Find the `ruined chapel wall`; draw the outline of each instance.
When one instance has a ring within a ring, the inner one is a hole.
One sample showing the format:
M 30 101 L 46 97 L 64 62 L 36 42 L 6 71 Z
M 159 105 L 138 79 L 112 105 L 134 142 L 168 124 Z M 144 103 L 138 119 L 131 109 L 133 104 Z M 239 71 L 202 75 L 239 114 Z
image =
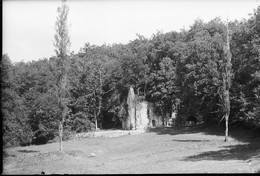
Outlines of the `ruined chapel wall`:
M 128 113 L 127 117 L 123 118 L 122 121 L 122 129 L 125 130 L 144 129 L 155 126 L 160 126 L 162 125 L 162 121 L 161 117 L 154 114 L 154 111 L 153 104 L 146 101 L 137 101 L 137 98 L 135 94 L 134 95 L 134 91 L 133 87 L 130 87 L 129 90 L 127 100 L 127 115 Z
M 144 101 L 142 102 L 137 103 L 136 108 L 136 129 L 146 129 L 148 127 L 149 121 L 147 112 L 148 104 L 148 103 Z
M 154 111 L 153 105 L 152 103 L 148 103 L 149 118 L 148 116 L 149 120 L 149 126 L 152 127 L 153 127 L 153 119 L 155 122 L 155 126 L 160 126 L 164 125 L 162 123 L 162 117 L 155 114 Z

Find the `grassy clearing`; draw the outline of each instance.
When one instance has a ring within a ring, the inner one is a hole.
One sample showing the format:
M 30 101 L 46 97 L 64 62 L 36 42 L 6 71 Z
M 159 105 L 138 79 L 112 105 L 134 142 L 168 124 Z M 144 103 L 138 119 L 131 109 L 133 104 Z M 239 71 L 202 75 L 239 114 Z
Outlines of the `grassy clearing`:
M 164 127 L 151 129 L 145 133 L 130 135 L 123 135 L 111 138 L 107 137 L 86 138 L 78 140 L 72 140 L 64 142 L 64 152 L 59 152 L 59 143 L 53 143 L 44 145 L 10 148 L 5 150 L 4 165 L 4 174 L 39 174 L 42 172 L 49 174 L 80 174 L 84 173 L 88 174 L 131 173 L 251 173 L 260 170 L 260 149 L 260 137 L 255 137 L 248 133 L 231 131 L 231 136 L 229 142 L 224 142 L 224 131 L 209 129 L 205 129 L 199 126 L 194 127 Z M 93 158 L 90 153 L 96 153 Z

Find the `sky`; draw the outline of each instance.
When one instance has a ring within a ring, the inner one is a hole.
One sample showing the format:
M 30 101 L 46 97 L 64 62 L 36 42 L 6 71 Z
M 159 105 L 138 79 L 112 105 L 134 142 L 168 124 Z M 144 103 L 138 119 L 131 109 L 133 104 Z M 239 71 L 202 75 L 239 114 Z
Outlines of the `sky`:
M 179 31 L 184 28 L 188 30 L 195 20 L 199 18 L 206 22 L 218 17 L 224 20 L 228 17 L 229 21 L 245 19 L 249 19 L 249 14 L 260 5 L 260 0 L 67 0 L 67 4 L 69 8 L 68 20 L 71 43 L 70 51 L 78 52 L 87 43 L 98 45 L 120 43 L 125 44 L 136 38 L 136 33 L 148 38 L 159 31 L 164 33 L 172 31 Z M 55 31 L 55 23 L 57 16 L 57 9 L 61 4 L 61 0 L 4 0 L 3 3 L 2 52 L 10 57 L 13 63 L 21 61 L 27 62 L 55 56 L 55 49 L 53 44 Z

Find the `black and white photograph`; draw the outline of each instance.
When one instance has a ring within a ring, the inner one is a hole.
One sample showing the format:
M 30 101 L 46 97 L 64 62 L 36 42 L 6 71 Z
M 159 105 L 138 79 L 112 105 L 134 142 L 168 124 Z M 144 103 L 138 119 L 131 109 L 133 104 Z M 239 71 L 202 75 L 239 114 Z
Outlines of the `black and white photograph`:
M 219 174 L 250 173 L 260 173 L 260 0 L 2 0 L 2 56 L 0 64 L 1 92 L 2 160 L 1 175 L 99 174 L 200 174 L 215 173 Z

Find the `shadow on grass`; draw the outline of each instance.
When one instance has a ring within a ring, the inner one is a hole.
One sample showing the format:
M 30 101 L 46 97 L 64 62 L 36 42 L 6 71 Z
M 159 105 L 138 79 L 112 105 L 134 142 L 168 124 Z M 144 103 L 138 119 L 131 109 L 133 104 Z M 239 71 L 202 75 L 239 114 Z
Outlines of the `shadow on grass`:
M 176 139 L 171 141 L 182 142 L 209 142 L 211 140 L 178 140 Z
M 203 152 L 203 153 L 196 155 L 187 157 L 182 160 L 185 161 L 193 161 L 212 160 L 217 160 L 221 161 L 228 160 L 247 160 L 253 156 L 255 156 L 257 150 L 259 146 L 253 146 L 249 144 L 244 145 L 226 146 L 223 149 L 216 151 Z
M 7 152 L 4 150 L 2 152 L 2 156 L 3 158 L 1 159 L 4 159 L 8 157 L 16 157 L 16 155 L 15 154 L 11 154 Z
M 40 151 L 30 150 L 18 150 L 18 152 L 25 153 L 36 153 Z
M 213 135 L 223 135 L 224 137 L 224 129 L 222 132 L 221 130 L 216 128 L 212 129 L 213 128 L 207 128 L 202 125 L 204 124 L 200 124 L 200 125 L 191 126 L 187 126 L 169 127 L 162 127 L 152 128 L 148 129 L 148 133 L 149 132 L 157 133 L 159 135 L 163 135 L 167 134 L 174 135 L 185 134 L 198 133 L 202 132 L 206 134 Z
M 229 136 L 241 142 L 246 144 L 220 146 L 220 150 L 216 151 L 209 151 L 201 153 L 197 155 L 187 157 L 182 160 L 187 161 L 192 161 L 213 160 L 217 160 L 221 161 L 226 160 L 231 160 L 235 159 L 240 160 L 247 160 L 253 157 L 260 161 L 260 136 L 256 136 L 255 134 L 248 130 L 240 129 L 230 129 Z M 202 133 L 206 135 L 212 135 L 223 136 L 223 145 L 225 144 L 224 139 L 224 135 L 225 129 L 218 127 L 206 127 L 201 124 L 194 126 L 172 127 L 160 127 L 149 129 L 148 132 L 155 133 L 159 135 L 167 135 L 165 134 L 172 135 L 187 134 L 198 133 Z M 198 139 L 188 140 L 184 139 L 178 140 L 174 139 L 173 141 L 178 142 L 209 142 L 212 140 L 196 140 Z

